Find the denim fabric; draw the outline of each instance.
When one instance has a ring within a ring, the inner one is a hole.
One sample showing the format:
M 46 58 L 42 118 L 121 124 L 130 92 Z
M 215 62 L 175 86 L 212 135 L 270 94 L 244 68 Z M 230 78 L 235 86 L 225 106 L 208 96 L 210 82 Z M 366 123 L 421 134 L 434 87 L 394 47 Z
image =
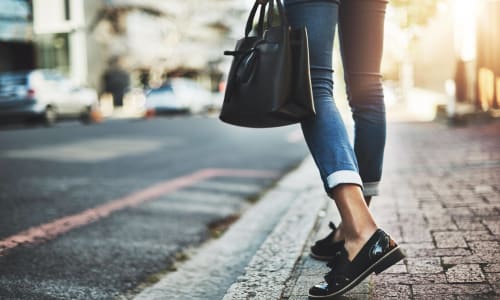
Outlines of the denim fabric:
M 360 185 L 366 197 L 378 194 L 378 184 L 381 178 L 383 157 L 386 135 L 386 125 L 385 110 L 380 68 L 383 44 L 383 30 L 386 5 L 388 1 L 384 0 L 283 0 L 287 16 L 292 27 L 306 26 L 308 31 L 310 54 L 311 74 L 313 93 L 317 114 L 301 124 L 306 141 L 318 168 L 327 192 L 338 185 L 348 183 Z M 349 103 L 355 124 L 355 134 L 354 147 L 350 144 L 345 127 L 333 99 L 333 79 L 332 56 L 334 35 L 338 24 L 340 46 Z

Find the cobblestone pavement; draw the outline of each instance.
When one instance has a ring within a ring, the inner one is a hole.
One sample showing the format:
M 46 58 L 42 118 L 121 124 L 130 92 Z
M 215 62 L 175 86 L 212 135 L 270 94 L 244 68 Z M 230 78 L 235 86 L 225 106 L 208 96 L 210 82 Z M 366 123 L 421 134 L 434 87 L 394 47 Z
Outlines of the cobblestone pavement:
M 390 233 L 406 251 L 408 258 L 379 275 L 373 275 L 346 295 L 347 299 L 500 299 L 500 121 L 494 121 L 487 124 L 476 124 L 465 127 L 451 127 L 436 123 L 423 123 L 389 124 L 389 131 L 381 195 L 372 201 L 372 210 L 380 226 Z M 331 204 L 325 213 L 326 217 L 320 219 L 294 269 L 292 277 L 288 280 L 282 299 L 307 299 L 308 287 L 320 281 L 328 269 L 324 263 L 315 261 L 308 256 L 308 248 L 313 241 L 327 232 L 327 221 L 332 220 L 339 223 L 339 217 Z

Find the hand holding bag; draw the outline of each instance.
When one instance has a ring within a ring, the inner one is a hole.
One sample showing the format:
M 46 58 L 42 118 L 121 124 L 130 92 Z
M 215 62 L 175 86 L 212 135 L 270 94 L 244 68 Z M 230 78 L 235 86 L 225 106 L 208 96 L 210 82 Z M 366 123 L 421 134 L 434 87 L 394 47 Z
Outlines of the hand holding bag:
M 219 118 L 223 121 L 234 125 L 258 128 L 282 126 L 297 123 L 315 114 L 309 67 L 309 53 L 306 28 L 291 29 L 288 23 L 281 0 L 270 0 L 265 3 L 255 2 L 247 21 L 244 38 L 238 40 L 234 51 L 225 51 L 224 54 L 234 56 L 230 69 L 221 113 Z M 256 36 L 249 36 L 258 6 L 261 6 Z M 276 1 L 280 21 L 278 26 L 272 26 L 274 7 Z M 267 29 L 263 28 L 267 8 Z

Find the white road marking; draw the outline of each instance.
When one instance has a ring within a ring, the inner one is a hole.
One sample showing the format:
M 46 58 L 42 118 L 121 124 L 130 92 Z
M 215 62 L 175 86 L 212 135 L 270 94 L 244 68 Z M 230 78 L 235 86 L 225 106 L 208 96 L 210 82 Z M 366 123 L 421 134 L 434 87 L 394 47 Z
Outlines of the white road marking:
M 97 162 L 114 159 L 121 157 L 141 154 L 154 151 L 166 147 L 173 146 L 177 146 L 181 144 L 181 140 L 173 138 L 168 140 L 136 139 L 133 140 L 124 138 L 108 138 L 104 139 L 89 139 L 81 141 L 59 145 L 47 146 L 28 149 L 20 149 L 12 150 L 2 153 L 2 156 L 13 158 L 34 159 L 48 160 L 59 162 L 81 162 L 85 163 L 92 162 Z
M 226 194 L 217 194 L 200 191 L 190 190 L 179 190 L 169 195 L 169 198 L 173 199 L 176 201 L 181 201 L 203 203 L 207 203 L 212 205 L 216 204 L 217 205 L 223 205 L 229 203 L 233 203 L 241 200 L 240 198 L 234 195 Z M 195 183 L 195 185 L 199 184 L 201 181 Z
M 205 188 L 217 191 L 226 192 L 251 193 L 256 192 L 261 190 L 261 186 L 254 184 L 248 184 L 229 182 L 217 181 L 211 180 L 209 181 L 205 181 L 197 183 L 195 187 Z
M 148 204 L 148 209 L 152 209 L 156 213 L 162 214 L 163 213 L 171 213 L 175 212 L 182 213 L 193 213 L 208 214 L 222 216 L 227 216 L 235 212 L 235 207 L 228 205 L 215 205 L 212 203 L 206 203 L 198 202 L 193 205 L 187 205 L 184 203 L 177 201 L 156 201 Z M 245 203 L 240 201 L 240 202 L 233 201 L 233 203 L 243 204 L 243 207 Z

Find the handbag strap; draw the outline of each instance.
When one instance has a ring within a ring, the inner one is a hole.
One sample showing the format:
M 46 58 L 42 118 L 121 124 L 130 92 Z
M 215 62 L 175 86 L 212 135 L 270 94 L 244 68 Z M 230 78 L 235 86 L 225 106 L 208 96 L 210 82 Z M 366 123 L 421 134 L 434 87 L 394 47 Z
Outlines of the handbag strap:
M 258 25 L 257 26 L 257 32 L 258 36 L 262 36 L 264 29 L 264 20 L 266 12 L 266 7 L 268 3 L 269 5 L 267 12 L 267 26 L 269 29 L 272 25 L 273 16 L 274 12 L 274 2 L 276 1 L 278 9 L 278 14 L 280 18 L 280 26 L 284 27 L 288 27 L 288 21 L 286 16 L 284 10 L 281 0 L 269 0 L 265 3 L 260 3 L 256 0 L 247 20 L 245 31 L 245 37 L 248 37 L 252 29 L 254 20 L 258 7 L 261 6 Z
M 265 9 L 266 6 L 264 5 L 262 5 L 261 8 L 259 15 L 259 20 L 257 28 L 257 32 L 258 36 L 262 36 L 263 35 L 264 27 Z

